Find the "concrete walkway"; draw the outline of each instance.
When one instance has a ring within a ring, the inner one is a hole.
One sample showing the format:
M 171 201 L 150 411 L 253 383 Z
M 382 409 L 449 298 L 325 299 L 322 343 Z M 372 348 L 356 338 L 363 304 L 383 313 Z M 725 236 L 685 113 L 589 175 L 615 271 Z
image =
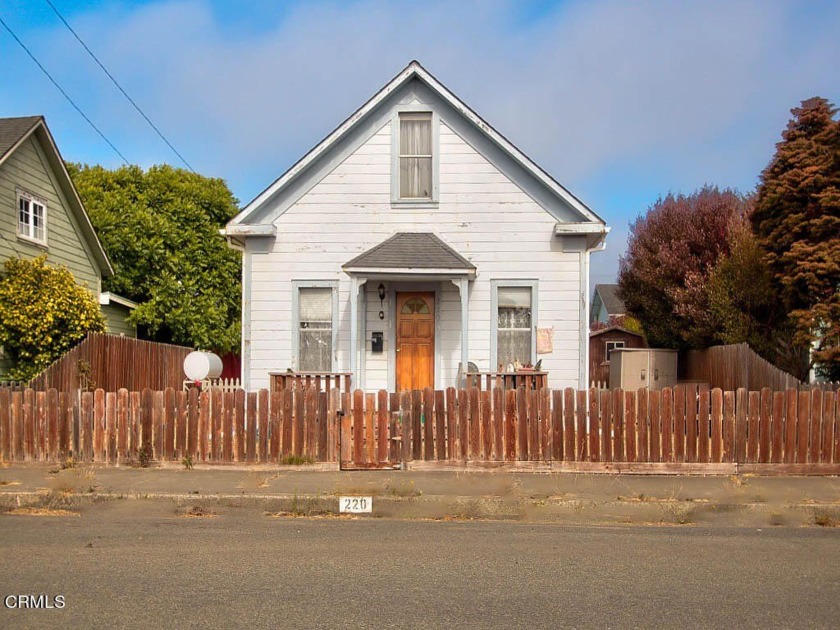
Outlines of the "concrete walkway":
M 325 516 L 338 514 L 338 496 L 365 495 L 374 497 L 374 517 L 409 519 L 487 519 L 576 524 L 652 524 L 758 526 L 840 526 L 840 477 L 655 476 L 554 473 L 544 474 L 479 471 L 367 471 L 349 472 L 314 470 L 310 467 L 211 467 L 189 470 L 182 467 L 140 468 L 81 465 L 62 469 L 54 465 L 30 464 L 0 468 L 0 512 L 25 507 L 59 507 L 82 513 L 99 503 L 116 500 L 163 501 L 171 503 L 176 511 L 222 511 L 242 508 L 289 516 Z

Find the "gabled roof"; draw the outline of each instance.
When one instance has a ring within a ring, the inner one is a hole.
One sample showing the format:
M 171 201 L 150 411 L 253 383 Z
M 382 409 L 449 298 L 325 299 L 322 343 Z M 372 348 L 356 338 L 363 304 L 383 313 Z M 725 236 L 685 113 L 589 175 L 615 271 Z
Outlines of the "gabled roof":
M 600 224 L 606 232 L 605 221 L 547 173 L 464 103 L 425 69 L 418 61 L 414 60 L 371 98 L 324 139 L 255 198 L 228 223 L 229 228 L 247 224 L 266 202 L 274 198 L 299 178 L 312 165 L 342 139 L 389 96 L 413 79 L 419 79 L 448 104 L 470 122 L 516 163 L 522 167 L 546 189 L 573 209 L 586 221 Z M 240 235 L 250 235 L 247 230 L 240 229 L 235 232 Z
M 50 166 L 69 205 L 69 211 L 73 213 L 77 220 L 81 230 L 81 235 L 87 242 L 103 276 L 113 275 L 113 268 L 98 238 L 67 170 L 63 159 L 47 126 L 43 116 L 27 116 L 29 117 L 0 118 L 0 166 L 29 138 L 34 135 L 44 150 Z
M 608 332 L 621 332 L 640 337 L 644 337 L 644 335 L 640 333 L 629 330 L 621 326 L 617 325 L 612 325 L 614 326 L 610 326 L 590 332 L 590 338 L 595 337 Z
M 474 272 L 476 268 L 471 262 L 459 254 L 433 233 L 404 233 L 394 235 L 346 263 L 342 268 L 347 271 L 364 269 L 391 270 L 460 270 L 466 272 Z
M 619 284 L 596 284 L 595 290 L 604 305 L 607 314 L 613 316 L 626 314 L 626 308 L 624 302 L 617 295 Z

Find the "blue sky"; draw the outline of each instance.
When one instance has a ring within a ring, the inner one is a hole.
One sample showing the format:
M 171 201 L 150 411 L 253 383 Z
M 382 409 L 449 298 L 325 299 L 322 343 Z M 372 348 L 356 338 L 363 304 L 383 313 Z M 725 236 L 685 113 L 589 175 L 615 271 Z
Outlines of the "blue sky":
M 840 1 L 605 1 L 315 2 L 164 0 L 150 2 L 53 0 L 56 7 L 198 172 L 224 178 L 244 205 L 414 58 L 604 218 L 613 229 L 606 252 L 593 257 L 593 282 L 613 281 L 629 223 L 665 192 L 689 192 L 707 183 L 751 191 L 795 105 L 816 94 L 840 104 Z M 129 161 L 145 166 L 178 160 L 117 91 L 42 0 L 2 0 L 0 15 Z M 117 166 L 121 161 L 69 105 L 7 33 L 0 28 L 0 116 L 44 114 L 66 160 Z

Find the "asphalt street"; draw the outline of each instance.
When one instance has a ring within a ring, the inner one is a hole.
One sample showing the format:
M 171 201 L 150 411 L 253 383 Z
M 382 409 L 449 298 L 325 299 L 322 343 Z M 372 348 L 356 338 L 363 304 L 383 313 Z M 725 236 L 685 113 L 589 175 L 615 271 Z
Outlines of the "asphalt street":
M 64 609 L 11 610 L 0 605 L 0 628 L 97 627 L 411 628 L 710 627 L 837 627 L 840 611 L 840 528 L 727 528 L 680 526 L 624 526 L 592 527 L 484 521 L 404 521 L 376 518 L 276 518 L 251 510 L 229 510 L 211 517 L 185 517 L 171 504 L 163 501 L 140 505 L 136 502 L 111 502 L 69 517 L 0 515 L 0 582 L 3 596 L 26 594 L 64 597 Z

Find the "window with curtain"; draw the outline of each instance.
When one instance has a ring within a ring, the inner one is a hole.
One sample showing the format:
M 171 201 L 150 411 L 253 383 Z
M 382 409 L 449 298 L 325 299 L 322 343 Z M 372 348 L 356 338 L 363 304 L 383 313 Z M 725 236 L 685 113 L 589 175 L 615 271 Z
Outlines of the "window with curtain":
M 432 162 L 432 120 L 431 113 L 402 113 L 399 118 L 400 127 L 399 148 L 399 169 L 400 173 L 399 188 L 401 199 L 431 199 L 433 183 Z
M 330 372 L 332 367 L 332 288 L 299 288 L 299 354 L 298 369 L 302 371 L 311 371 Z
M 523 365 L 530 364 L 532 360 L 532 289 L 528 287 L 498 287 L 497 300 L 498 309 L 497 318 L 497 360 L 504 368 L 518 360 Z

